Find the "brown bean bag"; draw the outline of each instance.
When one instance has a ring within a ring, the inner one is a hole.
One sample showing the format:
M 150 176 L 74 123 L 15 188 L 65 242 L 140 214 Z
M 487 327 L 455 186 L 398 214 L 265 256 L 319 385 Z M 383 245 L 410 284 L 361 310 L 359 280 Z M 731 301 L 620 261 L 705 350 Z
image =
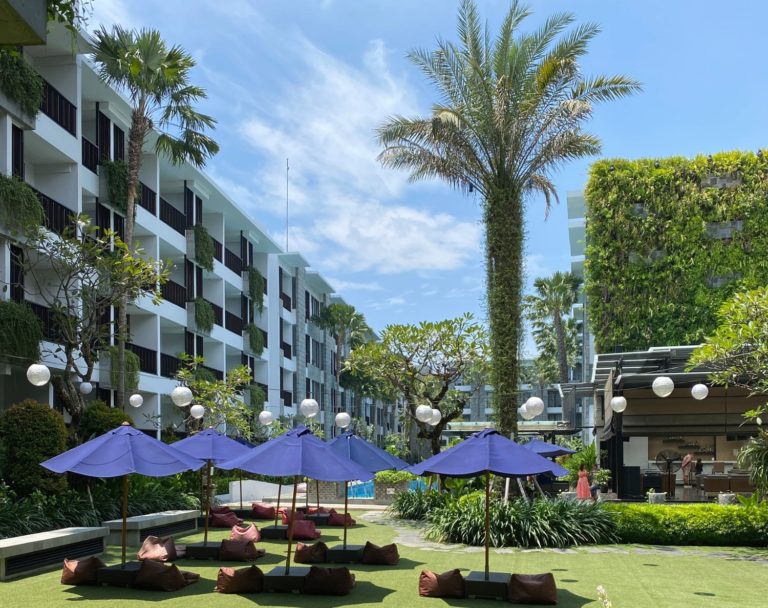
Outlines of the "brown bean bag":
M 313 564 L 314 563 L 325 563 L 327 560 L 327 546 L 324 542 L 320 541 L 312 545 L 308 545 L 299 542 L 296 547 L 294 557 L 294 561 L 297 563 Z
M 231 508 L 227 506 L 212 506 L 208 509 L 210 513 L 223 514 L 232 512 Z
M 549 605 L 557 605 L 557 590 L 554 576 L 550 573 L 530 575 L 524 574 L 512 574 L 509 584 L 509 598 L 510 602 L 518 604 Z
M 93 556 L 79 560 L 74 560 L 64 559 L 61 580 L 61 584 L 70 585 L 95 585 L 97 582 L 97 570 L 106 566 L 99 558 Z
M 251 524 L 233 526 L 230 535 L 230 540 L 247 540 L 257 542 L 262 538 L 259 531 L 252 522 Z
M 345 514 L 341 514 L 332 509 L 330 513 L 329 517 L 327 521 L 327 525 L 334 526 L 344 526 L 346 521 L 346 527 L 354 526 L 356 522 L 349 513 Z
M 363 551 L 361 563 L 365 564 L 380 565 L 397 565 L 399 561 L 399 553 L 397 547 L 394 543 L 383 546 L 378 546 L 370 542 L 366 542 Z
M 243 520 L 237 517 L 232 511 L 228 513 L 211 513 L 209 520 L 209 527 L 233 528 L 233 526 L 242 524 Z
M 323 506 L 317 507 L 308 507 L 307 512 L 307 514 L 326 514 L 330 512 L 326 507 L 321 507 Z
M 137 554 L 137 558 L 142 561 L 146 559 L 158 561 L 175 561 L 177 558 L 177 553 L 175 543 L 173 539 L 169 537 L 158 537 L 150 535 L 146 538 Z
M 286 511 L 282 511 L 280 513 L 283 525 L 289 524 L 290 518 L 290 514 Z M 305 520 L 307 515 L 300 511 L 295 511 L 296 521 Z
M 256 548 L 254 542 L 249 540 L 221 540 L 218 558 L 223 561 L 252 561 L 261 557 L 265 554 L 264 550 Z
M 254 566 L 234 570 L 233 568 L 219 568 L 217 579 L 216 591 L 222 593 L 257 593 L 263 591 L 264 583 L 264 574 L 258 567 Z
M 134 581 L 134 587 L 149 590 L 175 591 L 199 580 L 199 574 L 188 572 L 183 572 L 175 565 L 168 565 L 152 560 L 143 561 Z
M 293 538 L 303 540 L 313 540 L 320 537 L 321 533 L 316 528 L 315 523 L 309 520 L 296 520 L 293 525 Z
M 465 595 L 464 580 L 458 568 L 441 574 L 437 574 L 431 571 L 426 570 L 421 572 L 419 580 L 419 595 L 425 597 L 452 598 L 463 598 Z
M 254 518 L 259 519 L 274 519 L 276 514 L 275 507 L 261 503 L 252 503 L 252 513 Z
M 317 595 L 346 595 L 351 591 L 355 584 L 355 577 L 346 567 L 334 568 L 328 568 L 316 566 L 311 566 L 310 571 L 304 578 L 304 584 L 303 593 Z

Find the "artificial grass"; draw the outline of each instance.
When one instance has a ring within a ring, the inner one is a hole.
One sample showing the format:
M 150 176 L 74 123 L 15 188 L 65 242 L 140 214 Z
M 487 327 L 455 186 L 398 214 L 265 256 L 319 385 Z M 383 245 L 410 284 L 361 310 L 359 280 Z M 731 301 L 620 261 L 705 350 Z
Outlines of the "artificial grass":
M 673 607 L 756 607 L 765 605 L 764 591 L 756 581 L 764 580 L 768 572 L 768 552 L 754 549 L 659 548 L 636 545 L 610 545 L 567 550 L 491 551 L 491 570 L 524 573 L 553 572 L 559 589 L 559 606 L 567 608 L 599 607 L 595 588 L 600 584 L 606 588 L 614 608 L 647 606 L 656 608 Z M 470 570 L 481 570 L 483 566 L 482 548 L 460 550 L 447 546 L 440 550 L 400 546 L 401 563 L 395 567 L 350 565 L 357 578 L 357 585 L 349 596 L 327 597 L 269 593 L 238 596 L 217 594 L 213 591 L 218 569 L 222 564 L 241 568 L 244 564 L 179 559 L 180 568 L 201 573 L 201 581 L 175 593 L 154 592 L 108 587 L 67 587 L 59 584 L 60 570 L 0 584 L 0 607 L 5 608 L 40 608 L 72 606 L 72 602 L 86 600 L 89 608 L 108 608 L 116 605 L 135 606 L 161 601 L 164 608 L 287 606 L 319 608 L 376 604 L 386 608 L 418 606 L 425 608 L 507 605 L 489 600 L 445 600 L 420 598 L 417 591 L 418 575 L 422 569 L 442 571 L 457 567 L 465 574 Z M 365 522 L 358 511 L 353 514 L 359 524 L 348 531 L 348 542 L 361 545 L 366 539 L 380 545 L 391 541 L 396 534 L 389 526 Z M 267 555 L 255 562 L 264 572 L 284 562 L 286 542 L 263 541 L 258 544 L 267 550 Z M 342 529 L 325 527 L 322 539 L 331 546 L 341 540 Z M 215 541 L 228 536 L 228 530 L 212 530 L 208 537 Z M 112 549 L 104 559 L 111 565 L 119 560 L 119 550 Z M 202 533 L 177 539 L 179 543 L 201 541 Z M 136 553 L 129 548 L 129 557 Z

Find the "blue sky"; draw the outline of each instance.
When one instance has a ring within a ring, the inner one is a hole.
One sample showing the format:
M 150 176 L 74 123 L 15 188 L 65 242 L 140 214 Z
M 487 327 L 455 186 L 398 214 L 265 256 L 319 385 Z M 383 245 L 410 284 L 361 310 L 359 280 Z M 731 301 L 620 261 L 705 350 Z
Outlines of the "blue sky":
M 222 149 L 206 168 L 224 189 L 266 227 L 279 243 L 285 243 L 285 158 L 290 158 L 289 249 L 298 249 L 378 331 L 387 324 L 442 319 L 470 311 L 484 319 L 483 250 L 479 200 L 461 195 L 438 182 L 410 184 L 406 174 L 380 168 L 374 130 L 389 114 L 427 114 L 435 95 L 404 55 L 415 47 L 433 48 L 436 36 L 454 39 L 458 0 L 162 0 L 95 0 L 90 28 L 99 23 L 158 28 L 168 42 L 180 44 L 198 60 L 194 81 L 207 89 L 209 97 L 203 109 L 219 119 L 215 136 Z M 579 22 L 596 21 L 603 28 L 582 65 L 585 74 L 623 73 L 643 82 L 643 93 L 596 109 L 590 129 L 603 140 L 603 156 L 640 157 L 684 156 L 730 149 L 755 149 L 765 145 L 767 73 L 763 42 L 768 7 L 762 3 L 683 2 L 549 1 L 530 2 L 534 12 L 526 27 L 534 27 L 554 11 L 571 10 Z M 565 193 L 583 188 L 592 158 L 566 165 L 554 178 L 562 202 L 544 221 L 543 202 L 535 197 L 527 202 L 526 260 L 528 280 L 570 267 Z M 480 11 L 495 28 L 509 3 L 479 0 Z

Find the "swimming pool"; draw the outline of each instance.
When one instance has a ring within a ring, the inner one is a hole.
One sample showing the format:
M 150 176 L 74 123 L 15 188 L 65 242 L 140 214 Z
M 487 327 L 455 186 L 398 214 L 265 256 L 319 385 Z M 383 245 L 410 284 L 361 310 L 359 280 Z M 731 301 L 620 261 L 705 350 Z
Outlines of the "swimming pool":
M 348 498 L 353 499 L 371 499 L 375 498 L 374 480 L 363 482 L 351 482 L 348 487 Z M 423 479 L 419 479 L 409 481 L 409 491 L 414 491 L 418 489 L 424 490 L 427 486 Z

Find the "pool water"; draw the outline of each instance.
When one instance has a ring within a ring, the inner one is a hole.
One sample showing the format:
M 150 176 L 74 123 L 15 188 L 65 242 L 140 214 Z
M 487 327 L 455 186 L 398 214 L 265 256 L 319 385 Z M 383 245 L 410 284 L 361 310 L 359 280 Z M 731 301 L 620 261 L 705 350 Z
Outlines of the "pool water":
M 374 484 L 374 480 L 363 482 L 351 482 L 348 487 L 348 498 L 353 499 L 372 499 L 375 497 Z M 425 482 L 421 479 L 418 479 L 409 481 L 409 491 L 414 491 L 418 489 L 425 490 L 427 486 Z

